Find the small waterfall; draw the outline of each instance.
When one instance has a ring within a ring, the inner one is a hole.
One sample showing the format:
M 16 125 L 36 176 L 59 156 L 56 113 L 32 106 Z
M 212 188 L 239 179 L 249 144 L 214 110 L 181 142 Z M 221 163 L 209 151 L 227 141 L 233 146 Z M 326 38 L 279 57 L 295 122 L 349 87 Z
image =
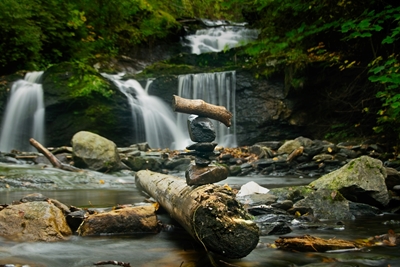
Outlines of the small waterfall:
M 193 54 L 199 54 L 209 52 L 219 52 L 225 49 L 233 48 L 239 46 L 247 44 L 249 42 L 257 39 L 259 32 L 258 30 L 245 28 L 245 24 L 239 24 L 229 23 L 227 26 L 225 21 L 217 21 L 203 20 L 203 23 L 211 28 L 197 30 L 195 34 L 186 36 L 185 39 L 184 45 L 190 46 Z
M 151 148 L 159 148 L 184 149 L 189 143 L 189 138 L 186 132 L 179 131 L 176 122 L 175 114 L 173 113 L 172 108 L 168 107 L 161 99 L 155 96 L 148 95 L 147 91 L 136 80 L 130 79 L 125 81 L 121 80 L 121 75 L 115 75 L 101 74 L 105 77 L 113 81 L 122 93 L 125 94 L 131 107 L 133 120 L 133 126 L 135 129 L 136 134 L 135 139 L 136 142 L 147 142 Z M 146 89 L 149 87 L 152 81 L 150 79 L 147 84 Z
M 236 80 L 236 74 L 234 70 L 229 72 L 208 73 L 179 75 L 178 95 L 184 98 L 193 99 L 201 99 L 212 104 L 226 107 L 232 114 L 232 124 L 230 128 L 228 128 L 223 124 L 213 120 L 213 123 L 217 133 L 216 141 L 219 146 L 230 147 L 236 147 L 237 144 L 236 139 L 235 102 Z M 181 131 L 187 131 L 187 119 L 189 115 L 186 114 L 178 113 L 177 123 Z
M 11 89 L 11 92 L 3 118 L 0 140 L 0 151 L 9 152 L 14 149 L 21 151 L 32 151 L 36 150 L 29 144 L 29 139 L 33 138 L 43 144 L 45 143 L 44 132 L 44 123 L 45 111 L 44 106 L 42 85 L 39 83 L 43 72 L 31 72 L 26 74 L 24 80 L 19 80 L 14 83 Z

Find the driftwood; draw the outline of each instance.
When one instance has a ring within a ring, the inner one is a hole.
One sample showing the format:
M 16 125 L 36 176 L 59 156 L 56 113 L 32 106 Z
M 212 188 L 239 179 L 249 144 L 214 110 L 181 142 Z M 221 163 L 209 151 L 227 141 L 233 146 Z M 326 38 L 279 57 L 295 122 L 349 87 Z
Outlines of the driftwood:
M 188 186 L 185 180 L 174 176 L 147 171 L 136 172 L 136 186 L 141 189 L 158 201 L 160 205 L 169 212 L 170 216 L 180 223 L 193 238 L 201 243 L 207 251 L 232 259 L 245 257 L 255 248 L 259 240 L 259 230 L 255 223 L 249 220 L 249 216 L 240 203 L 235 200 L 235 195 L 230 188 L 211 184 L 203 185 L 196 187 Z
M 65 164 L 59 161 L 53 154 L 37 141 L 35 139 L 31 138 L 30 139 L 30 144 L 33 146 L 48 159 L 53 166 L 53 167 L 68 171 L 77 172 L 82 172 L 83 170 L 67 164 Z
M 275 241 L 275 244 L 278 248 L 291 251 L 312 252 L 324 252 L 330 250 L 336 250 L 355 249 L 359 246 L 354 242 L 345 240 L 335 239 L 324 239 L 307 235 L 302 236 L 281 237 Z
M 88 215 L 81 224 L 76 232 L 81 236 L 105 235 L 118 234 L 148 233 L 158 233 L 160 229 L 160 225 L 156 213 L 156 208 L 152 204 L 147 206 L 143 206 L 125 207 L 123 208 L 95 214 Z
M 199 115 L 200 116 L 206 117 L 220 121 L 228 127 L 230 127 L 231 123 L 232 113 L 228 111 L 225 107 L 221 106 L 217 106 L 206 102 L 200 99 L 190 100 L 192 99 L 187 99 L 174 95 L 173 100 L 172 107 L 174 111 L 183 113 Z

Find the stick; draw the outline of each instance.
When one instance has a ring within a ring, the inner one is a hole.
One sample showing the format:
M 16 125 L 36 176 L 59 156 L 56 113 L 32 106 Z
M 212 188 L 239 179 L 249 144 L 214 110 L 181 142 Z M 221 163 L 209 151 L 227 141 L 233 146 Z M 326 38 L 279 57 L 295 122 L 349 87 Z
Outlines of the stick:
M 75 167 L 61 162 L 50 152 L 37 141 L 35 139 L 31 138 L 30 139 L 30 144 L 33 146 L 48 159 L 53 166 L 53 167 L 69 171 L 76 172 L 81 172 L 84 171 Z
M 200 99 L 190 100 L 192 99 L 187 99 L 174 95 L 173 101 L 172 103 L 174 111 L 184 113 L 190 114 L 194 114 L 212 119 L 218 120 L 224 124 L 230 128 L 231 124 L 232 113 L 228 111 L 225 107 L 221 106 L 217 106 L 206 102 Z

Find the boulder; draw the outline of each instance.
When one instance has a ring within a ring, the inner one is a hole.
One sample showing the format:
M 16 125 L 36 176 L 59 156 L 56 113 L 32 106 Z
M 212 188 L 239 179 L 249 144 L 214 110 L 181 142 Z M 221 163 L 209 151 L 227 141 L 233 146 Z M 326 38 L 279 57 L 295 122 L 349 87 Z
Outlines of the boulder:
M 349 205 L 349 201 L 344 198 L 339 192 L 326 189 L 320 189 L 310 194 L 305 198 L 295 203 L 293 207 L 294 210 L 301 208 L 312 210 L 313 216 L 316 219 L 341 220 L 355 219 L 350 210 Z
M 118 153 L 116 144 L 113 142 L 105 138 L 93 133 L 85 131 L 80 131 L 73 136 L 71 143 L 72 143 L 73 153 L 74 165 L 80 168 L 87 168 L 96 171 L 100 171 L 119 170 L 125 168 L 121 161 Z
M 342 194 L 347 199 L 351 201 L 368 204 L 379 207 L 386 206 L 389 202 L 389 194 L 386 186 L 385 181 L 387 175 L 385 167 L 383 165 L 382 161 L 366 156 L 362 156 L 352 160 L 347 164 L 341 168 L 325 175 L 309 184 L 314 188 L 319 189 L 336 190 Z
M 66 221 L 63 211 L 51 203 L 44 201 L 35 201 L 20 204 L 10 205 L 0 211 L 0 236 L 19 242 L 28 241 L 56 241 L 63 240 L 72 234 L 72 232 Z
M 289 154 L 293 152 L 295 150 L 302 146 L 302 143 L 298 140 L 288 140 L 290 141 L 286 141 L 278 150 L 278 154 Z
M 44 97 L 44 101 L 46 112 L 46 146 L 54 147 L 65 146 L 70 142 L 71 136 L 80 131 L 87 131 L 94 132 L 116 142 L 118 146 L 127 146 L 140 140 L 135 140 L 135 134 L 133 124 L 132 112 L 126 97 L 117 87 L 90 66 L 79 63 L 63 62 L 65 63 L 56 64 L 47 69 L 43 74 L 42 78 Z

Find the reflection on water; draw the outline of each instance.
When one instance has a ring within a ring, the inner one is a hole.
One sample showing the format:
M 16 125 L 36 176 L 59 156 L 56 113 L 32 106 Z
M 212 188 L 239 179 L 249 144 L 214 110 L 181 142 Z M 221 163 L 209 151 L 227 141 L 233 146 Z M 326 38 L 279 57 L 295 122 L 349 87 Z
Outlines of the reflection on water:
M 27 243 L 16 243 L 0 239 L 0 266 L 7 264 L 25 264 L 31 267 L 92 267 L 94 262 L 115 260 L 130 263 L 132 267 L 172 266 L 177 267 L 212 266 L 203 248 L 192 239 L 186 232 L 177 225 L 173 231 L 163 231 L 158 234 L 152 234 L 120 236 L 79 237 L 75 236 L 64 242 L 48 243 L 39 242 Z M 218 266 L 228 267 L 233 266 L 245 267 L 260 266 L 283 267 L 306 266 L 310 267 L 323 266 L 356 266 L 360 267 L 375 266 L 388 267 L 400 266 L 400 251 L 398 247 L 376 247 L 357 252 L 335 253 L 292 253 L 270 248 L 267 244 L 272 244 L 279 236 L 262 236 L 258 247 L 245 258 L 237 260 L 216 259 Z M 101 188 L 94 189 L 50 190 L 34 190 L 49 197 L 57 199 L 65 204 L 81 207 L 110 207 L 118 204 L 139 203 L 146 199 L 131 183 L 128 188 L 115 188 L 111 189 Z M 396 233 L 400 233 L 400 215 L 386 215 L 378 217 L 343 222 L 345 226 L 343 230 L 302 230 L 296 229 L 288 235 L 302 235 L 307 234 L 324 238 L 334 238 L 350 240 L 361 239 L 386 233 L 389 229 L 393 229 Z M 305 179 L 282 177 L 275 178 L 269 177 L 231 177 L 221 183 L 239 186 L 251 180 L 270 188 L 281 185 L 306 184 L 310 182 Z M 32 191 L 0 191 L 0 203 L 9 203 L 22 197 Z M 160 213 L 158 217 L 163 224 L 175 224 L 167 214 Z
M 120 204 L 128 204 L 141 202 L 144 198 L 142 194 L 135 188 L 128 189 L 130 190 L 112 189 L 86 189 L 64 190 L 35 190 L 34 192 L 40 193 L 49 198 L 56 199 L 69 206 L 86 207 L 111 207 Z M 8 204 L 19 200 L 23 197 L 32 192 L 33 191 L 6 191 L 0 193 L 0 204 Z

